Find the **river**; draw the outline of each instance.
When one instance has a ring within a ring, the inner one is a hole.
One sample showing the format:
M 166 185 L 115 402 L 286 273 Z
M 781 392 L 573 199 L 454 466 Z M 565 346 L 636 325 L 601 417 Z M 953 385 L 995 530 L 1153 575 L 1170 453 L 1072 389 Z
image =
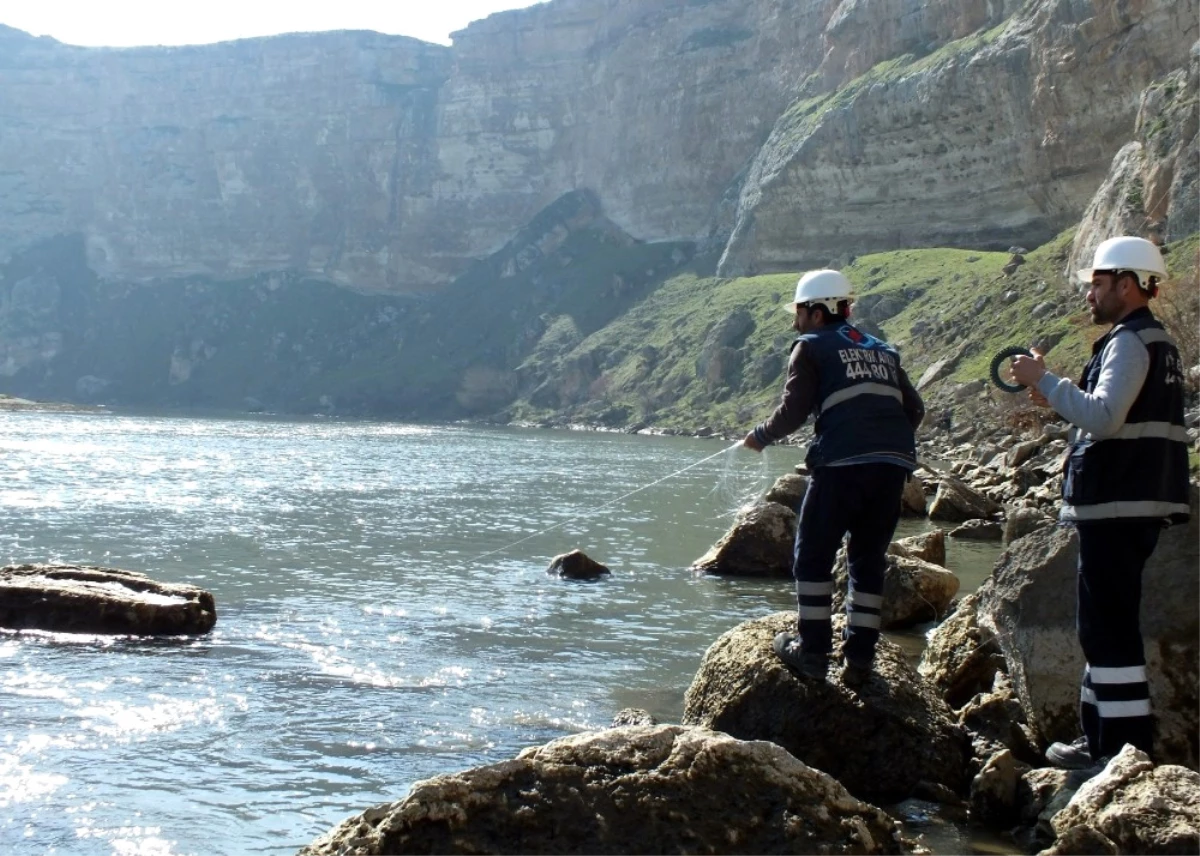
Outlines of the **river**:
M 679 721 L 685 692 L 707 647 L 726 629 L 763 613 L 794 608 L 789 581 L 698 578 L 686 568 L 727 530 L 738 502 L 760 494 L 801 459 L 798 448 L 770 448 L 762 456 L 714 441 L 596 433 L 346 421 L 18 412 L 0 414 L 0 564 L 49 561 L 117 567 L 211 590 L 218 606 L 218 624 L 208 637 L 172 641 L 0 632 L 0 852 L 76 854 L 288 854 L 366 806 L 401 798 L 415 780 L 510 758 L 525 747 L 606 724 L 623 707 L 645 708 L 662 721 Z M 614 570 L 597 584 L 563 581 L 545 573 L 551 557 L 577 547 Z M 989 571 L 996 549 L 951 541 L 948 563 L 972 591 Z M 934 852 L 959 852 L 965 838 L 944 835 Z M 898 638 L 915 655 L 922 639 L 917 631 Z M 907 520 L 900 535 L 922 530 L 927 523 Z

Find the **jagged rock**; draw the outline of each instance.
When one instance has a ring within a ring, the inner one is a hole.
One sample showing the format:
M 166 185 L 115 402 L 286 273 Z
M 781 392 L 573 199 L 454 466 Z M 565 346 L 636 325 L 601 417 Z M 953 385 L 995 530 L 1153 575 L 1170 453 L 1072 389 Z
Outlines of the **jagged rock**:
M 780 476 L 764 496 L 765 501 L 778 503 L 798 513 L 808 486 L 808 478 L 798 474 L 791 473 Z
M 565 554 L 561 554 L 554 557 L 547 568 L 547 574 L 555 574 L 561 578 L 588 580 L 611 574 L 610 569 L 604 565 L 595 561 L 577 548 Z
M 1089 827 L 1113 842 L 1117 852 L 1131 854 L 1200 852 L 1200 773 L 1175 765 L 1154 766 L 1146 754 L 1127 744 L 1108 764 L 1103 771 L 1080 786 L 1066 807 L 1052 818 L 1052 826 L 1061 839 L 1071 830 L 1082 826 Z
M 854 691 L 841 683 L 839 667 L 833 665 L 824 681 L 796 678 L 775 656 L 770 645 L 777 632 L 795 629 L 795 613 L 778 613 L 740 624 L 717 639 L 708 650 L 685 697 L 684 723 L 715 729 L 745 740 L 770 740 L 805 762 L 834 776 L 853 793 L 865 799 L 899 799 L 915 793 L 922 782 L 938 782 L 961 794 L 966 790 L 967 737 L 933 689 L 914 672 L 898 645 L 881 638 L 872 675 L 864 685 Z M 835 639 L 840 638 L 843 616 L 834 616 Z
M 946 533 L 944 529 L 936 528 L 920 534 L 899 539 L 890 543 L 888 553 L 922 560 L 937 565 L 946 566 Z
M 946 613 L 960 586 L 959 578 L 947 569 L 921 559 L 889 552 L 885 571 L 881 625 L 884 630 L 901 629 L 924 622 L 938 620 Z M 843 610 L 849 577 L 845 549 L 839 552 L 833 571 L 835 590 L 833 604 L 835 610 Z
M 1091 827 L 1080 825 L 1067 830 L 1047 849 L 1040 851 L 1039 856 L 1115 856 L 1120 852 L 1114 842 Z
M 1078 543 L 1074 527 L 1042 528 L 1011 544 L 998 560 L 992 576 L 977 590 L 979 625 L 999 640 L 1015 690 L 1033 730 L 1041 741 L 1072 740 L 1078 735 L 1078 684 L 1085 663 L 1076 636 L 1074 592 L 1076 587 Z M 1156 721 L 1155 755 L 1159 760 L 1195 768 L 1199 762 L 1197 741 L 1200 723 L 1197 683 L 1200 666 L 1200 605 L 1196 569 L 1199 564 L 1200 516 L 1197 512 L 1197 487 L 1192 485 L 1192 522 L 1164 531 L 1144 573 L 1141 616 L 1152 705 Z
M 192 635 L 209 632 L 216 622 L 215 602 L 211 593 L 191 585 L 160 583 L 141 573 L 90 566 L 54 564 L 25 564 L 0 567 L 0 627 L 83 633 L 149 635 Z
M 790 577 L 797 516 L 792 510 L 776 502 L 760 502 L 740 509 L 729 532 L 690 567 L 692 571 L 735 576 L 763 576 Z
M 1012 447 L 1006 455 L 1005 462 L 1008 467 L 1017 467 L 1029 460 L 1033 455 L 1041 449 L 1043 442 L 1039 439 L 1035 439 L 1021 442 Z
M 958 602 L 957 609 L 927 635 L 927 641 L 918 666 L 918 673 L 933 685 L 952 708 L 959 708 L 978 693 L 987 692 L 993 686 L 997 672 L 1006 668 L 998 641 L 991 632 L 980 627 L 977 618 L 978 593 L 971 593 Z
M 637 708 L 625 708 L 618 712 L 614 717 L 610 726 L 614 728 L 630 726 L 653 726 L 658 725 L 657 719 L 647 711 Z
M 927 515 L 925 488 L 923 482 L 914 474 L 906 481 L 901 498 L 902 513 L 922 517 Z
M 1010 751 L 1004 749 L 989 757 L 982 769 L 972 780 L 969 799 L 973 818 L 995 825 L 1010 825 L 1019 815 L 1019 807 L 1017 802 L 1018 788 L 1021 773 L 1028 768 L 1018 763 Z
M 1003 542 L 1007 545 L 1032 532 L 1045 527 L 1053 525 L 1055 521 L 1040 510 L 1033 508 L 1023 507 L 1025 508 L 1012 508 L 1007 511 L 1004 525 Z
M 887 813 L 854 798 L 840 784 L 768 742 L 745 742 L 703 729 L 667 725 L 610 729 L 568 737 L 522 751 L 516 759 L 417 782 L 403 800 L 374 807 L 347 820 L 300 851 L 301 856 L 372 856 L 396 853 L 524 853 L 528 854 L 729 852 L 746 853 L 901 853 L 904 848 Z
M 957 720 L 967 731 L 971 738 L 975 757 L 982 761 L 1003 750 L 1011 752 L 1015 759 L 1033 765 L 1044 764 L 1044 759 L 1026 723 L 1024 713 L 1013 691 L 1010 681 L 1005 673 L 999 671 L 994 675 L 992 690 L 976 695 L 957 712 Z
M 972 519 L 966 521 L 961 525 L 950 531 L 949 536 L 955 538 L 984 541 L 1000 541 L 1003 536 L 1003 526 L 999 522 L 979 519 Z
M 929 511 L 930 519 L 951 522 L 961 522 L 971 519 L 986 519 L 1003 510 L 999 504 L 969 487 L 959 479 L 944 474 L 940 480 L 937 492 Z

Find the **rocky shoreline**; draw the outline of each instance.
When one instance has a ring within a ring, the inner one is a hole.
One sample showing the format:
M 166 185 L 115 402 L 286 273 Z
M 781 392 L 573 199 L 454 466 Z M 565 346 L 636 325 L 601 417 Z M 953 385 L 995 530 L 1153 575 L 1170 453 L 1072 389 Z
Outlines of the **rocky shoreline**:
M 713 641 L 688 691 L 680 724 L 659 724 L 643 711 L 621 711 L 611 727 L 531 747 L 508 761 L 416 783 L 405 798 L 365 810 L 301 850 L 304 856 L 406 852 L 619 853 L 625 852 L 850 853 L 929 852 L 879 806 L 914 798 L 938 803 L 946 813 L 994 832 L 1026 853 L 1160 853 L 1200 851 L 1200 759 L 1197 755 L 1200 618 L 1195 594 L 1200 496 L 1193 486 L 1193 522 L 1166 533 L 1146 572 L 1148 666 L 1158 720 L 1156 763 L 1129 745 L 1104 768 L 1075 774 L 1047 767 L 1041 752 L 1053 740 L 1074 739 L 1081 656 L 1074 638 L 1074 571 L 1078 546 L 1072 529 L 1055 525 L 1066 431 L 1054 423 L 981 432 L 977 423 L 955 434 L 945 423 L 923 433 L 921 453 L 943 463 L 926 465 L 906 511 L 955 525 L 894 543 L 889 555 L 886 630 L 939 620 L 915 668 L 896 644 L 881 639 L 875 670 L 864 686 L 847 686 L 835 665 L 821 682 L 794 676 L 772 655 L 773 634 L 794 624 L 794 613 L 778 613 L 744 622 Z M 783 476 L 760 502 L 742 510 L 728 533 L 692 566 L 696 573 L 787 577 L 798 504 L 807 484 L 802 472 Z M 1006 546 L 990 577 L 975 592 L 955 602 L 959 583 L 945 563 L 945 537 L 1002 539 Z

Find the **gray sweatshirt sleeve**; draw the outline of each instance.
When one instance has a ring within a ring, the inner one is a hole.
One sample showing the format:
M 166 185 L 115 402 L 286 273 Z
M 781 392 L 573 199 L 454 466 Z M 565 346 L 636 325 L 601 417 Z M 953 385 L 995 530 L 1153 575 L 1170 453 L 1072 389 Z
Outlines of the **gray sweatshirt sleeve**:
M 1053 409 L 1083 432 L 1095 439 L 1103 439 L 1114 434 L 1123 426 L 1129 410 L 1139 393 L 1148 374 L 1150 361 L 1147 349 L 1138 336 L 1131 332 L 1120 332 L 1107 342 L 1101 354 L 1100 375 L 1094 391 L 1089 394 L 1070 381 L 1047 372 L 1037 384 L 1039 390 L 1047 399 Z

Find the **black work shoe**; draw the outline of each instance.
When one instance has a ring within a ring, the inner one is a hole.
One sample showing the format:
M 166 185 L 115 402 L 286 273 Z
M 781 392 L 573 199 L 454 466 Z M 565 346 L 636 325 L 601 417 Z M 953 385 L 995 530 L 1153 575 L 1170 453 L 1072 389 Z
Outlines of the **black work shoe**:
M 845 658 L 842 674 L 842 683 L 850 687 L 860 687 L 869 680 L 872 670 L 873 661 Z
M 1069 744 L 1058 742 L 1052 743 L 1045 752 L 1045 758 L 1053 766 L 1061 769 L 1072 770 L 1083 770 L 1094 766 L 1095 762 L 1090 754 L 1088 740 L 1084 735 Z
M 823 680 L 828 669 L 829 657 L 824 653 L 805 651 L 799 638 L 787 632 L 781 632 L 774 637 L 773 649 L 777 657 L 796 675 Z

